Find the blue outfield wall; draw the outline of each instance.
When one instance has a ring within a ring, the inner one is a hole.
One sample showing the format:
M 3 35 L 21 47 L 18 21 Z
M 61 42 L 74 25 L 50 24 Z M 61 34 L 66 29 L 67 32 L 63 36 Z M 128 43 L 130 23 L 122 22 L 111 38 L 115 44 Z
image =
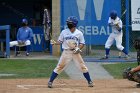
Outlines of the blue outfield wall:
M 115 0 L 117 1 L 111 0 L 61 0 L 61 30 L 63 30 L 66 26 L 66 22 L 67 17 L 72 16 L 77 16 L 78 20 L 78 29 L 80 30 L 84 33 L 85 41 L 86 41 L 86 45 L 104 45 L 107 39 L 109 34 L 111 33 L 111 29 L 109 28 L 107 24 L 109 16 L 110 11 L 112 10 L 116 10 L 118 12 L 118 16 L 122 15 L 121 14 L 121 0 Z

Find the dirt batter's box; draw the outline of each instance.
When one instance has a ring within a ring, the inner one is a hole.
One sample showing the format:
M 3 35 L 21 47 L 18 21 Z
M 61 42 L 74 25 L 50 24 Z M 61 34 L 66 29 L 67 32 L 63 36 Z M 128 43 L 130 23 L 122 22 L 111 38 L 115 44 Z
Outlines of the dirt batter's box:
M 0 31 L 6 31 L 6 38 L 5 39 L 1 39 L 0 37 L 0 42 L 6 42 L 6 50 L 4 54 L 5 57 L 9 58 L 10 56 L 10 49 L 9 45 L 10 39 L 10 25 L 3 25 L 5 26 L 0 26 Z

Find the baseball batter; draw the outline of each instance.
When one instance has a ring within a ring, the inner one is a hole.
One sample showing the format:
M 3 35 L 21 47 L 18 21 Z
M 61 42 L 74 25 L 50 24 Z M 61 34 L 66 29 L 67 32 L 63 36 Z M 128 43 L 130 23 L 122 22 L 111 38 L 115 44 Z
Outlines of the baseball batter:
M 83 35 L 83 33 L 77 29 L 76 28 L 76 27 L 78 23 L 78 21 L 76 17 L 74 16 L 70 16 L 69 18 L 68 16 L 67 22 L 66 20 L 68 28 L 63 30 L 60 35 L 57 42 L 56 42 L 52 40 L 51 41 L 52 44 L 57 45 L 62 44 L 63 52 L 58 63 L 56 67 L 52 73 L 52 74 L 48 83 L 48 87 L 51 88 L 52 88 L 52 84 L 54 80 L 58 75 L 59 74 L 61 73 L 69 62 L 72 62 L 72 60 L 75 62 L 77 67 L 82 71 L 84 76 L 86 79 L 88 83 L 89 88 L 90 87 L 93 87 L 93 82 L 92 82 L 89 74 L 88 69 L 85 65 L 85 64 L 80 54 L 81 50 L 84 46 L 85 42 Z
M 105 44 L 105 48 L 106 52 L 105 59 L 108 59 L 109 55 L 110 48 L 111 46 L 114 42 L 115 39 L 116 42 L 116 46 L 118 49 L 119 50 L 123 52 L 126 56 L 126 58 L 129 58 L 128 53 L 122 45 L 122 38 L 123 34 L 122 29 L 122 23 L 121 19 L 117 16 L 117 13 L 114 9 L 112 12 L 111 10 L 110 16 L 108 22 L 108 24 L 111 28 L 112 26 L 112 32 L 108 38 Z

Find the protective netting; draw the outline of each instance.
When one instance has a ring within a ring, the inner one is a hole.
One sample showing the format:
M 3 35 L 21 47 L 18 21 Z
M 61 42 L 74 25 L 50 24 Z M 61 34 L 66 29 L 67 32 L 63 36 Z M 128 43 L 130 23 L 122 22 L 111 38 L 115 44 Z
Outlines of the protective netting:
M 92 56 L 97 58 L 100 57 L 98 58 L 105 56 L 105 46 L 103 45 L 94 45 L 90 44 L 92 45 L 86 45 L 85 53 L 82 54 L 85 56 Z M 126 40 L 126 20 L 130 20 L 131 16 L 131 14 L 130 10 L 127 10 L 126 5 L 126 0 L 121 0 L 121 15 L 120 17 L 123 23 L 123 39 L 122 44 L 125 48 L 126 44 L 125 46 Z M 136 38 L 137 38 L 140 32 L 136 31 L 132 31 L 131 26 L 132 25 L 127 26 L 129 27 L 129 53 L 130 57 L 135 58 L 136 58 L 136 51 L 134 47 L 133 46 L 133 42 L 135 39 Z M 120 53 L 120 52 L 116 47 L 115 42 L 114 45 L 111 46 L 110 51 L 111 49 L 110 53 L 110 57 L 119 57 Z M 129 11 L 129 19 L 126 19 L 126 12 Z M 122 52 L 121 55 L 121 57 L 124 57 L 125 56 Z M 130 7 L 129 9 L 131 9 Z

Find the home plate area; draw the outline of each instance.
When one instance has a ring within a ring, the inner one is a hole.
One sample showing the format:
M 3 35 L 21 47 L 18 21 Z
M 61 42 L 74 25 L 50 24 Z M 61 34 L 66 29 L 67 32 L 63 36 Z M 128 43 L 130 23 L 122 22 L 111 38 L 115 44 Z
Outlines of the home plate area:
M 0 82 L 0 93 L 140 93 L 140 89 L 135 87 L 137 83 L 133 82 L 123 79 L 116 79 L 106 80 L 108 79 L 102 80 L 94 80 L 95 86 L 93 87 L 89 87 L 88 88 L 87 83 L 85 80 L 81 80 L 63 79 L 56 79 L 56 81 L 54 81 L 53 88 L 48 88 L 47 85 L 48 79 L 1 79 Z

